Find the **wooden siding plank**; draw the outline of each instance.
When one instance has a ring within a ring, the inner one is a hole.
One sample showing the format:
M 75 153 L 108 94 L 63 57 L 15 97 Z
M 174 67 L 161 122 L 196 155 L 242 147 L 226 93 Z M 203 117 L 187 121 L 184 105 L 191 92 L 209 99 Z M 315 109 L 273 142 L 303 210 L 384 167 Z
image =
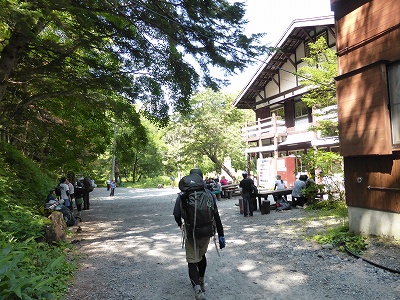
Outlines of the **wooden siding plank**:
M 387 107 L 387 88 L 385 67 L 378 65 L 373 68 L 367 69 L 360 73 L 341 79 L 337 82 L 338 110 L 339 127 L 340 151 L 343 156 L 368 155 L 376 154 L 385 155 L 392 153 L 391 132 L 389 111 Z
M 386 36 L 367 44 L 362 47 L 349 52 L 349 55 L 343 55 L 340 59 L 340 65 L 339 74 L 344 74 L 350 71 L 355 70 L 364 66 L 371 64 L 376 61 L 381 60 L 393 61 L 397 60 L 400 52 L 400 28 L 387 34 Z
M 398 24 L 400 20 L 400 5 L 398 0 L 381 1 L 381 3 L 377 3 L 371 2 L 354 11 L 339 21 L 341 25 L 340 27 L 341 31 L 340 40 L 340 44 L 342 45 L 350 46 L 360 42 L 367 38 L 378 34 L 386 29 Z
M 346 200 L 348 205 L 352 206 L 396 212 L 400 212 L 400 191 L 382 190 L 383 191 L 368 189 L 368 186 L 374 187 L 393 188 L 400 188 L 399 176 L 400 165 L 400 161 L 398 157 L 390 156 L 376 156 L 367 158 L 363 157 L 349 157 L 345 158 L 345 178 Z M 357 183 L 357 177 L 363 177 L 362 183 Z

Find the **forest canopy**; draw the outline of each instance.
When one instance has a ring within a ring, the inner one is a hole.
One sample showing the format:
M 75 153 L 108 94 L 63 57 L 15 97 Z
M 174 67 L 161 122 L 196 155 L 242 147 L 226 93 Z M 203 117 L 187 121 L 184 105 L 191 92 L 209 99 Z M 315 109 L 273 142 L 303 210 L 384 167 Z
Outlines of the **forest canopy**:
M 99 0 L 78 1 L 70 0 L 39 0 L 35 1 L 2 1 L 0 9 L 0 125 L 1 139 L 8 142 L 48 169 L 83 167 L 104 152 L 112 140 L 112 127 L 115 119 L 123 119 L 139 126 L 140 122 L 139 114 L 161 125 L 167 124 L 171 110 L 184 113 L 190 110 L 190 98 L 200 85 L 218 89 L 225 81 L 210 74 L 210 66 L 224 70 L 228 75 L 243 70 L 252 58 L 264 53 L 265 47 L 259 45 L 260 34 L 247 36 L 243 33 L 245 23 L 245 4 L 219 0 L 160 1 L 156 0 L 139 1 Z M 139 112 L 129 107 L 136 102 L 141 104 Z

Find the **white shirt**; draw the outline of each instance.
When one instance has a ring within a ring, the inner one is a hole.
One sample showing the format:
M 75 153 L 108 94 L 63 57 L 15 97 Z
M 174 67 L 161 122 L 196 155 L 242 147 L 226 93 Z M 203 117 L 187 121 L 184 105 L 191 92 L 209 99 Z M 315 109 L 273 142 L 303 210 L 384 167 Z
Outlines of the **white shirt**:
M 68 195 L 67 194 L 67 190 L 69 193 L 69 188 L 67 184 L 65 183 L 60 183 L 59 187 L 60 187 L 61 194 L 61 198 L 64 199 L 69 199 Z
M 71 194 L 69 195 L 74 194 L 74 188 L 73 184 L 69 182 L 68 184 L 69 190 L 69 194 Z
M 275 184 L 276 188 L 276 190 L 281 190 L 285 189 L 285 186 L 282 180 L 276 180 Z

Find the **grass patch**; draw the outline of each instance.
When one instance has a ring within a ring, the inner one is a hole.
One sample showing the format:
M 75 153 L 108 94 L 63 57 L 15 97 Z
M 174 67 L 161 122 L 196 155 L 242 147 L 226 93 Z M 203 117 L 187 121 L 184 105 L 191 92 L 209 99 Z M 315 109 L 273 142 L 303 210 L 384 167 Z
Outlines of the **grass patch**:
M 159 184 L 163 184 L 164 188 L 169 187 L 171 186 L 171 182 L 168 176 L 158 176 L 154 178 L 150 178 L 142 179 L 135 183 L 122 181 L 120 185 L 120 186 L 124 187 L 135 188 L 157 188 Z M 177 180 L 175 180 L 175 188 L 177 185 Z
M 354 253 L 359 254 L 364 250 L 365 250 L 367 245 L 366 241 L 366 237 L 360 236 L 350 232 L 348 225 L 340 225 L 340 226 L 328 230 L 322 233 L 314 235 L 311 238 L 320 244 L 330 244 L 337 248 L 341 251 L 345 251 L 345 246 Z
M 315 241 L 320 244 L 330 244 L 341 251 L 345 251 L 345 246 L 354 253 L 359 254 L 366 249 L 367 243 L 367 238 L 363 236 L 357 235 L 349 231 L 347 206 L 344 201 L 337 201 L 327 200 L 325 201 L 321 201 L 314 203 L 306 208 L 306 211 L 312 212 L 305 222 L 309 222 L 313 220 L 320 220 L 324 228 L 317 233 L 309 235 L 307 238 Z M 339 219 L 340 221 L 333 225 L 326 220 Z

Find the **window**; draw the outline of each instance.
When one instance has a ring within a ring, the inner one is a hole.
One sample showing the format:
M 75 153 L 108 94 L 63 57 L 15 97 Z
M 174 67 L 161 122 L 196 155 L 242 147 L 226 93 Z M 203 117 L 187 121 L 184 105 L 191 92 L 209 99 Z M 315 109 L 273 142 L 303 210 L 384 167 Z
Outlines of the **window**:
M 395 144 L 400 145 L 400 62 L 395 63 L 388 66 L 388 81 L 389 87 L 390 109 L 391 115 L 392 137 L 392 143 Z
M 295 103 L 295 118 L 298 119 L 308 117 L 308 109 L 307 105 L 303 102 L 302 101 Z
M 280 117 L 280 119 L 284 119 L 284 107 L 280 107 L 280 108 L 272 110 L 271 113 L 271 117 L 273 113 L 278 117 Z

